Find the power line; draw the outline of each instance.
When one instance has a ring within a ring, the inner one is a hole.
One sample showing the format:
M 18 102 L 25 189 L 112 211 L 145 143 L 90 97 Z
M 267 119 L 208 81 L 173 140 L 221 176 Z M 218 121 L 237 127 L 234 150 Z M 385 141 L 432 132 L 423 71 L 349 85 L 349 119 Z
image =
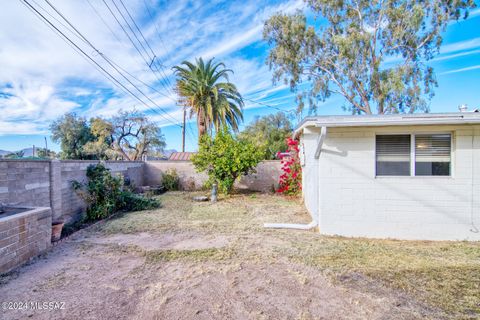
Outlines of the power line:
M 82 58 L 96 69 L 105 77 L 109 80 L 111 80 L 107 74 L 89 59 L 84 55 L 82 54 L 80 50 L 62 37 L 59 37 L 76 52 L 80 54 Z M 45 21 L 43 20 L 39 20 L 43 23 L 53 31 L 53 32 L 58 33 L 54 28 Z M 122 90 L 127 93 L 129 93 L 127 91 L 115 82 L 113 82 L 114 85 L 121 90 Z M 22 2 L 22 4 L 26 6 L 26 8 L 30 10 L 32 13 L 37 14 L 33 9 Z M 40 17 L 37 18 L 41 19 Z
M 166 47 L 160 32 L 158 28 L 156 23 L 153 23 L 153 24 L 155 28 L 161 43 L 163 45 L 165 52 L 166 55 L 169 56 L 168 52 L 166 49 Z M 152 13 L 152 11 L 150 7 L 147 2 L 147 0 L 143 0 L 143 2 L 148 13 L 152 21 L 154 21 L 154 17 Z
M 113 81 L 117 85 L 127 92 L 143 104 L 148 108 L 151 109 L 146 103 L 130 90 L 122 83 L 111 74 L 104 68 L 95 60 L 83 50 L 72 40 L 64 33 L 58 28 L 47 18 L 41 13 L 30 3 L 26 0 L 21 0 L 23 4 L 33 12 L 45 23 L 56 31 L 56 33 L 60 35 L 62 39 L 68 43 L 76 48 L 75 52 L 80 52 L 84 58 L 88 59 L 92 63 L 94 63 L 97 69 L 108 79 Z M 99 52 L 95 47 L 94 49 Z M 72 26 L 75 30 L 76 29 Z
M 131 32 L 137 41 L 140 45 L 148 59 L 145 59 L 142 53 L 142 56 L 147 64 L 150 57 L 146 49 L 142 43 L 138 38 L 136 34 L 133 30 L 130 24 L 129 24 L 121 10 L 119 8 L 114 0 L 111 0 L 111 1 Z M 116 19 L 116 16 L 111 9 L 110 12 Z M 133 40 L 130 36 L 129 39 L 132 43 L 133 45 L 134 41 Z M 109 8 L 105 0 L 102 0 L 107 7 Z M 122 29 L 128 36 L 128 32 L 123 28 Z M 136 46 L 138 52 L 140 53 L 140 50 Z M 120 24 L 121 24 L 117 18 L 116 21 Z
M 104 18 L 102 16 L 98 11 L 93 5 L 90 0 L 86 0 L 91 8 L 100 19 L 102 22 L 117 40 L 118 42 L 123 43 L 123 42 L 115 33 L 111 28 Z
M 110 13 L 114 18 L 117 23 L 121 28 L 126 35 L 127 37 L 133 45 L 136 50 L 142 58 L 147 65 L 148 67 L 149 63 L 135 43 L 123 26 L 123 24 L 119 21 L 117 17 L 112 10 L 105 0 L 102 0 L 105 5 Z
M 88 3 L 91 8 L 94 12 L 99 18 L 102 22 L 107 28 L 110 32 L 115 38 L 118 42 L 122 43 L 125 48 L 130 49 L 123 41 L 123 40 L 118 37 L 116 33 L 115 33 L 107 22 L 95 7 L 91 2 L 90 0 L 87 0 Z M 158 81 L 158 78 L 157 79 Z
M 290 110 L 286 110 L 270 105 L 257 100 L 246 98 L 244 97 L 241 99 L 245 100 L 258 104 L 264 106 L 286 113 L 295 112 L 295 110 L 294 109 Z
M 78 53 L 80 53 L 84 59 L 94 66 L 99 72 L 111 81 L 114 77 L 105 70 L 72 41 L 64 34 L 50 22 L 29 3 L 25 0 L 20 0 L 24 5 L 38 17 L 41 21 L 55 32 L 59 34 L 61 39 L 64 41 Z M 114 84 L 127 92 L 126 88 L 124 88 L 118 83 L 114 81 Z
M 77 37 L 79 39 L 92 46 L 90 42 L 80 33 L 78 31 L 75 27 L 72 26 L 76 32 L 72 31 L 69 26 L 68 26 L 64 24 L 54 16 L 47 10 L 44 8 L 34 0 L 31 1 L 34 3 L 53 19 L 56 21 L 66 29 L 73 35 Z M 155 88 L 149 85 L 133 75 L 114 62 L 115 61 L 110 60 L 110 62 L 133 78 L 157 93 L 166 97 L 175 102 L 176 102 L 176 100 L 165 94 L 159 91 Z M 108 59 L 109 58 L 104 55 L 106 54 L 102 54 L 104 59 Z M 178 121 L 176 119 L 172 118 L 174 121 Z M 100 54 L 97 50 L 95 50 L 95 51 Z M 45 1 L 48 3 L 48 1 L 46 0 Z M 63 16 L 62 17 L 65 19 Z
M 44 1 L 58 14 L 62 17 L 62 18 L 81 38 L 86 43 L 106 61 L 111 66 L 142 95 L 156 106 L 161 111 L 167 116 L 171 118 L 175 123 L 176 119 L 172 118 L 172 117 L 160 107 L 149 97 L 126 77 L 123 73 L 118 70 L 120 69 L 126 73 L 133 78 L 152 89 L 158 93 L 176 102 L 177 101 L 150 86 L 141 80 L 137 78 L 114 62 L 97 49 L 70 21 L 54 6 L 50 2 L 49 0 Z M 164 119 L 168 120 L 167 118 Z
M 176 100 L 154 88 L 136 77 L 121 67 L 102 53 L 54 6 L 47 0 L 44 1 L 76 32 L 73 32 L 65 25 L 41 6 L 34 0 L 32 0 L 34 3 L 65 28 L 73 34 L 78 37 L 87 44 L 99 55 L 120 75 L 127 81 L 142 95 L 166 115 L 169 119 L 160 114 L 161 117 L 175 125 L 181 127 L 174 118 L 160 107 L 148 96 L 140 89 L 127 77 L 122 72 L 122 71 L 131 77 L 159 94 L 164 96 L 176 102 Z M 81 53 L 83 57 L 105 76 L 109 80 L 113 81 L 115 85 L 119 87 L 132 96 L 144 105 L 150 110 L 158 114 L 158 112 L 152 108 L 139 97 L 130 90 L 122 83 L 106 70 L 96 61 L 92 58 L 64 33 L 59 29 L 47 18 L 26 0 L 21 0 L 23 4 L 41 18 L 44 23 L 60 35 L 61 39 L 71 46 L 77 53 Z M 285 110 L 253 99 L 243 98 L 245 100 L 271 108 L 283 112 L 294 112 L 294 110 Z M 116 20 L 122 27 L 128 37 L 128 34 L 111 10 L 107 3 L 103 1 Z M 190 134 L 194 135 L 190 126 L 188 125 L 188 131 L 186 131 L 191 139 L 194 140 Z M 153 51 L 143 35 L 134 21 L 133 21 L 152 52 Z M 132 20 L 133 19 L 121 0 L 120 1 Z M 129 26 L 136 39 L 142 44 L 130 26 Z M 116 5 L 114 1 L 112 1 L 124 19 L 123 15 Z M 142 46 L 148 57 L 148 53 L 143 45 Z M 137 51 L 143 56 L 136 46 Z M 132 43 L 135 45 L 132 39 L 129 37 Z
M 127 8 L 122 0 L 119 1 L 126 12 L 130 19 L 133 23 L 135 27 L 140 34 L 144 41 L 148 47 L 152 54 L 152 56 L 155 56 L 155 54 L 152 49 L 148 42 L 144 36 L 140 29 L 135 21 Z M 140 42 L 137 37 L 137 42 L 138 40 L 141 45 L 141 42 Z M 115 4 L 114 0 L 111 1 Z M 146 51 L 145 47 L 142 46 L 145 50 Z M 134 33 L 132 29 L 132 33 Z
M 192 128 L 191 127 L 190 122 L 186 122 L 186 125 L 188 129 L 186 132 L 187 132 L 187 136 L 188 136 L 192 144 L 195 145 L 196 141 L 195 136 L 195 134 Z
M 112 29 L 103 17 L 91 2 L 90 0 L 87 0 L 88 3 L 91 8 L 94 12 L 100 19 L 110 32 L 117 40 L 117 41 L 121 43 L 126 47 L 126 46 L 124 43 L 117 35 Z M 169 82 L 168 78 L 166 79 L 170 86 L 171 86 L 170 82 Z M 160 81 L 160 79 L 155 75 L 158 81 Z M 146 62 L 144 58 L 142 56 L 142 59 Z M 174 92 L 170 90 L 173 94 Z M 169 89 L 168 87 L 167 90 Z
M 169 89 L 167 85 L 166 86 L 163 77 L 161 80 L 151 67 L 153 60 L 149 55 L 147 50 L 138 37 L 122 12 L 119 8 L 114 0 L 112 2 L 116 9 L 120 14 L 120 15 L 135 38 L 140 45 L 144 52 L 143 54 L 139 48 L 135 43 L 135 42 L 131 37 L 127 31 L 123 26 L 123 24 L 119 21 L 117 17 L 105 0 L 102 0 L 107 7 L 109 11 L 115 19 L 129 39 L 148 67 L 152 72 L 163 87 L 168 91 Z M 144 53 L 145 54 L 147 58 L 145 58 Z
M 133 23 L 135 27 L 140 34 L 153 56 L 152 58 L 151 67 L 152 65 L 156 66 L 157 71 L 161 72 L 162 78 L 162 79 L 166 80 L 167 84 L 167 86 L 171 84 L 168 79 L 168 78 L 164 72 L 160 70 L 157 68 L 159 67 L 154 64 L 155 60 L 157 57 L 149 43 L 140 29 L 134 19 L 127 7 L 125 5 L 123 1 L 124 0 L 120 0 L 120 2 L 122 6 L 127 13 L 130 19 Z M 114 0 L 112 0 L 113 3 Z
M 147 2 L 147 0 L 143 0 L 145 7 L 152 21 L 158 36 L 160 43 L 163 47 L 164 50 L 167 57 L 167 59 L 171 60 L 170 57 L 170 55 L 167 49 L 157 25 L 154 20 L 155 20 L 151 10 Z M 160 61 L 160 67 L 165 70 L 164 65 L 163 67 L 163 62 Z M 168 77 L 167 76 L 167 81 L 168 81 L 170 85 L 172 85 L 168 79 Z
M 78 38 L 78 35 L 74 32 L 67 26 L 64 24 L 47 10 L 40 5 L 37 1 L 33 0 L 30 0 L 35 4 L 47 14 L 58 23 L 63 26 L 63 27 L 69 31 L 70 31 L 70 33 Z

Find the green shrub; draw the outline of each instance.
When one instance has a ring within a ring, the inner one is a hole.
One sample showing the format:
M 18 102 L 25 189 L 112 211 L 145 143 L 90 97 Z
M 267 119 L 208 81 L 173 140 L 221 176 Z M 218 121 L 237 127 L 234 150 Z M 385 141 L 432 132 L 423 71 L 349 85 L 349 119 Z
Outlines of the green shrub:
M 137 194 L 133 193 L 129 191 L 123 191 L 120 195 L 120 205 L 122 210 L 131 211 L 136 211 L 152 209 L 159 208 L 160 204 L 158 200 L 154 198 L 150 198 Z
M 123 177 L 119 176 L 113 177 L 109 170 L 102 163 L 95 165 L 90 165 L 87 169 L 86 174 L 88 181 L 85 185 L 76 181 L 71 182 L 74 190 L 76 190 L 80 197 L 84 199 L 87 205 L 86 216 L 86 220 L 92 221 L 105 218 L 120 210 L 145 210 L 160 207 L 159 201 L 155 199 L 149 199 L 135 194 L 126 188 L 124 188 Z
M 165 189 L 166 190 L 170 191 L 179 190 L 180 180 L 179 176 L 176 170 L 177 169 L 172 168 L 165 171 L 162 176 L 162 184 Z
M 198 153 L 192 157 L 192 161 L 197 171 L 205 171 L 209 177 L 207 184 L 208 186 L 215 182 L 218 183 L 219 189 L 222 193 L 228 194 L 232 191 L 234 183 L 241 175 L 245 175 L 255 171 L 255 167 L 263 158 L 264 154 L 264 150 L 258 148 L 252 143 L 248 141 L 238 139 L 230 133 L 226 128 L 217 132 L 216 136 L 213 138 L 208 135 L 203 135 L 200 142 Z

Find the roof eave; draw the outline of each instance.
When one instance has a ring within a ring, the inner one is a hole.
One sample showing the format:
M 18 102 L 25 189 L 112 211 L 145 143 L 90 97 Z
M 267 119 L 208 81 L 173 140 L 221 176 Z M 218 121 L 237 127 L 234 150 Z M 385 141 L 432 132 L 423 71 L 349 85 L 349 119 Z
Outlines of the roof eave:
M 423 125 L 463 125 L 480 124 L 480 119 L 470 119 L 466 118 L 462 119 L 419 119 L 406 119 L 398 120 L 398 119 L 387 121 L 389 120 L 375 121 L 357 121 L 329 122 L 322 122 L 317 119 L 307 119 L 306 117 L 294 132 L 294 136 L 296 137 L 301 134 L 302 130 L 308 127 L 369 127 L 392 126 L 400 126 Z
M 365 122 L 354 121 L 338 123 L 333 123 L 323 122 L 319 121 L 315 122 L 315 126 L 320 127 L 324 126 L 329 127 L 360 127 L 383 126 L 397 126 L 420 125 L 443 125 L 466 124 L 480 124 L 480 119 L 460 119 L 456 120 L 448 119 L 410 119 L 412 120 L 390 121 L 386 120 L 380 121 L 363 121 Z

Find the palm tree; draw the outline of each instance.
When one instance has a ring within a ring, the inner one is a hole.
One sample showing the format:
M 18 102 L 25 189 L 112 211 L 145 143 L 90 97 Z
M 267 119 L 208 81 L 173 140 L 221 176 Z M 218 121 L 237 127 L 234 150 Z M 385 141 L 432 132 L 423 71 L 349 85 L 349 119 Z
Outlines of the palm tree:
M 212 131 L 213 126 L 217 132 L 221 127 L 227 126 L 238 132 L 238 125 L 243 119 L 243 109 L 244 103 L 242 98 L 235 85 L 229 82 L 228 74 L 234 71 L 226 69 L 224 63 L 217 63 L 210 59 L 205 63 L 202 58 L 198 58 L 195 64 L 187 61 L 182 62 L 180 66 L 175 66 L 174 69 L 177 76 L 176 90 L 180 98 L 181 104 L 190 109 L 190 117 L 196 114 L 199 138 L 208 131 Z

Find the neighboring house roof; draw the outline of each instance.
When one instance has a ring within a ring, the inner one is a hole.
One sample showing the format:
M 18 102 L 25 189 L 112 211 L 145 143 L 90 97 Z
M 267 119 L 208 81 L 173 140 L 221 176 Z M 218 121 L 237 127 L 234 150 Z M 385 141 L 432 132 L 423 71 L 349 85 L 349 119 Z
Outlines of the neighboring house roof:
M 480 113 L 476 112 L 438 113 L 427 113 L 405 114 L 371 115 L 348 115 L 320 116 L 306 117 L 297 127 L 295 131 L 295 135 L 299 134 L 301 130 L 307 127 L 357 127 L 380 126 L 424 125 L 457 124 L 480 124 Z
M 190 161 L 193 154 L 196 154 L 193 152 L 174 152 L 169 156 L 168 160 L 171 161 Z

